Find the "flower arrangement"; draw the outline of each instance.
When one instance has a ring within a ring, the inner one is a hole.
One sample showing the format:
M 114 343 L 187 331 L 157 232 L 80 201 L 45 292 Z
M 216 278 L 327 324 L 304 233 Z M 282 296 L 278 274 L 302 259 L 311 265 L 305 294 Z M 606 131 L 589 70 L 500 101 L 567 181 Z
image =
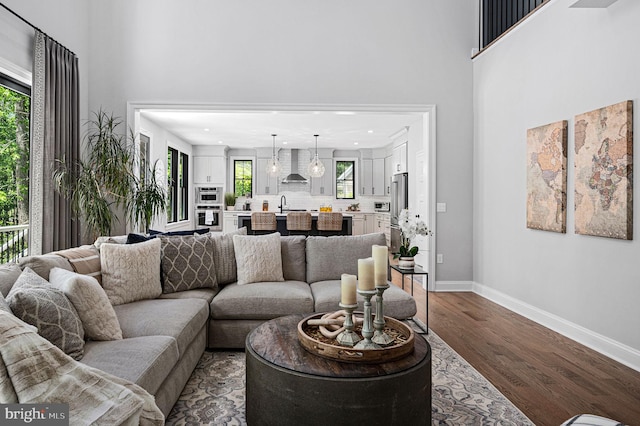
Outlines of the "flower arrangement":
M 411 241 L 418 235 L 429 236 L 433 235 L 432 231 L 428 229 L 424 221 L 420 219 L 416 219 L 415 215 L 412 215 L 407 209 L 403 209 L 400 214 L 398 220 L 401 233 L 401 245 L 399 249 L 399 252 L 394 254 L 394 259 L 401 257 L 413 257 L 417 254 L 419 250 L 418 246 L 411 246 Z

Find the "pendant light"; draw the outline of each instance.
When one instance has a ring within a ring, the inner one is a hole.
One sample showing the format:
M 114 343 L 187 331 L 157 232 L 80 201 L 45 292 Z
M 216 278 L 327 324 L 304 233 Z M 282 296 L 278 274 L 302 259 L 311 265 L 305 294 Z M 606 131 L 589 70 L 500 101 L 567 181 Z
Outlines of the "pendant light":
M 314 135 L 316 140 L 315 141 L 315 155 L 309 165 L 307 170 L 309 175 L 316 178 L 324 176 L 325 171 L 325 167 L 321 161 L 319 160 L 317 148 L 317 139 L 319 135 Z
M 271 156 L 271 158 L 267 164 L 266 172 L 270 176 L 279 176 L 282 171 L 282 164 L 278 161 L 278 157 L 276 157 L 276 135 L 270 135 L 274 137 L 273 138 L 273 150 Z
M 272 157 L 269 161 L 266 168 L 266 172 L 269 176 L 276 177 L 281 175 L 282 169 L 282 165 L 278 160 L 276 156 L 275 149 L 275 142 L 276 134 L 272 134 L 273 140 L 273 144 Z

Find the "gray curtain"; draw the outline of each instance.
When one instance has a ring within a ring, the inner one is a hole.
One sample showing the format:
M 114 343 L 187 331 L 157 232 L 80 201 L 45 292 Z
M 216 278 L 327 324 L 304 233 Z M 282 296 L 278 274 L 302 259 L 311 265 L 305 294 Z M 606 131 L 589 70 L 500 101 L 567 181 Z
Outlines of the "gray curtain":
M 60 196 L 54 189 L 52 175 L 55 159 L 63 159 L 71 165 L 79 160 L 80 139 L 79 110 L 79 83 L 78 60 L 74 53 L 36 29 L 35 40 L 32 97 L 32 136 L 30 162 L 30 254 L 40 254 L 76 246 L 80 244 L 80 227 L 78 221 L 73 218 L 69 201 Z

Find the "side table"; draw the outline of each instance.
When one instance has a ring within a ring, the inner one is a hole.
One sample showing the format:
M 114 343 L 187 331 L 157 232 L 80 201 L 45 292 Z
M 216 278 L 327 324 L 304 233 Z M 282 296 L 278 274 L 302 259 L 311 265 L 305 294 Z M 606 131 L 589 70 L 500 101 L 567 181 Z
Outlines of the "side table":
M 405 286 L 404 279 L 406 275 L 411 277 L 410 293 L 412 297 L 414 294 L 413 288 L 414 284 L 414 275 L 421 275 L 425 276 L 425 325 L 426 329 L 423 329 L 417 321 L 416 324 L 422 329 L 424 333 L 428 334 L 429 327 L 428 322 L 428 272 L 423 270 L 421 267 L 417 266 L 411 269 L 401 268 L 396 264 L 389 264 L 389 280 L 391 277 L 391 269 L 401 274 L 401 283 L 403 291 Z

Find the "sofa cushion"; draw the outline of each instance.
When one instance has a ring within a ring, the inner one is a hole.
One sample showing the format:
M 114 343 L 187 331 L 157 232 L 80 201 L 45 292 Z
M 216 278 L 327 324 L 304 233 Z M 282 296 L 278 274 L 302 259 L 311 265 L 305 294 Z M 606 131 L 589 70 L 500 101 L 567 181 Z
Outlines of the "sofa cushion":
M 391 285 L 383 294 L 384 306 L 384 315 L 402 320 L 415 316 L 417 311 L 415 300 L 407 293 L 395 285 Z M 338 305 L 341 298 L 341 280 L 329 280 L 325 281 L 316 282 L 310 285 L 315 303 L 315 312 L 330 312 L 340 309 Z M 358 307 L 361 312 L 364 308 L 364 300 L 361 295 L 357 295 Z M 374 313 L 376 307 L 374 298 L 372 302 Z
M 166 299 L 200 299 L 204 300 L 209 304 L 217 293 L 219 292 L 219 288 L 211 289 L 213 288 L 202 288 L 200 289 L 196 289 L 178 292 L 176 293 L 163 293 L 159 298 Z
M 42 255 L 29 256 L 19 259 L 19 265 L 23 271 L 27 266 L 41 277 L 48 281 L 49 279 L 49 271 L 55 267 L 59 267 L 73 272 L 73 268 L 66 258 L 53 254 Z
M 335 236 L 327 237 L 311 236 L 306 239 L 306 252 L 307 270 L 306 281 L 311 284 L 318 281 L 333 280 L 340 280 L 343 273 L 358 275 L 358 259 L 372 257 L 372 245 L 386 245 L 386 239 L 383 233 L 354 236 Z
M 94 243 L 94 245 L 99 251 L 101 248 L 102 244 L 106 243 L 117 244 L 125 244 L 127 240 L 127 235 L 121 235 L 119 236 L 102 236 L 98 237 Z
M 283 276 L 284 280 L 306 281 L 306 236 L 281 236 L 281 251 Z
M 220 286 L 234 282 L 237 280 L 237 266 L 234 247 L 233 238 L 234 235 L 247 235 L 247 230 L 246 226 L 226 234 L 208 234 L 212 239 L 214 247 L 214 263 L 216 266 L 216 274 L 218 285 Z
M 160 248 L 161 244 L 160 240 L 155 239 L 147 242 L 132 245 L 105 243 L 101 245 L 101 264 L 103 280 L 103 287 L 113 306 L 140 300 L 156 298 L 162 293 L 160 278 L 161 252 Z
M 18 278 L 21 274 L 22 270 L 18 264 L 13 263 L 0 264 L 0 293 L 6 297 L 11 289 L 13 285 Z
M 122 339 L 122 332 L 115 312 L 105 292 L 96 279 L 90 276 L 72 272 L 59 268 L 53 268 L 50 273 L 50 284 L 60 290 L 67 296 L 75 308 L 82 323 L 86 338 L 94 340 L 115 340 Z
M 179 359 L 176 340 L 171 337 L 167 336 L 142 336 L 128 339 L 109 341 L 88 341 L 85 346 L 85 354 L 82 363 L 101 370 L 123 379 L 128 380 L 140 386 L 152 394 L 156 393 Z
M 0 296 L 0 310 L 4 310 L 6 312 L 13 314 L 10 307 L 1 293 Z
M 88 275 L 96 279 L 100 284 L 102 279 L 101 275 L 100 252 L 94 245 L 86 245 L 52 253 L 63 257 L 68 260 L 74 271 L 80 274 Z
M 162 255 L 161 259 L 163 284 L 163 293 L 172 293 L 199 288 L 217 288 L 217 282 L 213 257 L 213 241 L 206 235 L 190 236 L 176 236 L 170 237 L 160 236 Z
M 170 336 L 176 340 L 180 358 L 184 354 L 185 350 L 205 325 L 209 315 L 208 305 L 204 300 L 196 299 L 154 299 L 152 300 L 144 300 L 116 306 L 114 307 L 120 323 L 124 338 L 158 335 Z
M 211 319 L 272 319 L 283 315 L 311 313 L 314 307 L 313 298 L 308 284 L 297 281 L 284 281 L 280 282 L 263 282 L 247 285 L 230 284 L 221 289 L 219 294 L 211 301 Z
M 249 236 L 233 235 L 235 255 L 237 264 L 237 284 L 240 285 L 259 282 L 272 281 L 284 281 L 282 268 L 281 239 L 280 234 L 276 232 L 271 234 L 256 236 Z
M 77 360 L 81 359 L 83 355 L 84 339 L 84 331 L 78 313 L 63 292 L 55 288 L 51 284 L 27 267 L 20 276 L 7 296 L 7 301 L 14 315 L 27 323 L 36 327 L 40 335 L 59 348 L 68 355 Z

